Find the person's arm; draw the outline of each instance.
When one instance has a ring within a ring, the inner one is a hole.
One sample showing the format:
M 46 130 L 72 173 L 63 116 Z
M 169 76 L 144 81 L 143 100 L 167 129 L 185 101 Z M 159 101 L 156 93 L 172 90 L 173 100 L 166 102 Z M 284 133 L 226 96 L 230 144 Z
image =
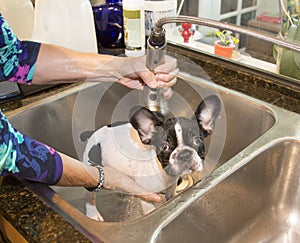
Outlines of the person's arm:
M 40 43 L 32 41 L 20 41 L 11 30 L 4 18 L 0 15 L 0 80 L 5 80 L 30 84 L 44 84 L 74 82 L 84 81 L 99 82 L 118 82 L 131 88 L 142 88 L 144 84 L 153 88 L 158 87 L 169 87 L 173 85 L 175 79 L 176 65 L 176 59 L 166 56 L 166 60 L 165 64 L 159 66 L 153 73 L 148 70 L 145 65 L 145 56 L 136 58 L 130 57 L 120 57 L 90 53 L 85 53 L 50 44 Z
M 91 53 L 84 53 L 54 45 L 42 43 L 41 46 L 38 57 L 32 82 L 34 84 L 56 83 L 67 82 L 89 81 L 90 82 L 118 82 L 131 88 L 142 88 L 142 86 L 146 84 L 149 86 L 154 88 L 158 86 L 163 87 L 169 87 L 174 84 L 170 81 L 175 78 L 176 66 L 176 59 L 166 55 L 166 63 L 158 67 L 153 73 L 148 70 L 145 65 L 145 56 L 139 57 L 119 57 L 107 55 L 102 55 Z
M 11 174 L 18 178 L 43 183 L 48 185 L 67 186 L 81 186 L 91 188 L 95 188 L 99 182 L 100 175 L 97 168 L 83 163 L 62 153 L 58 152 L 51 148 L 27 136 L 22 134 L 11 125 L 3 113 L 0 110 L 0 176 Z M 112 168 L 103 168 L 105 177 L 104 182 L 104 188 L 121 191 L 133 194 L 147 200 L 159 202 L 160 198 L 159 195 L 148 191 L 136 184 L 134 180 Z
M 39 51 L 40 47 L 40 43 L 36 42 L 28 41 L 20 41 L 12 31 L 5 20 L 0 13 L 0 81 L 7 81 L 23 83 L 30 84 L 32 80 L 33 75 L 36 61 Z
M 97 168 L 90 166 L 68 156 L 61 153 L 59 153 L 62 159 L 63 169 L 63 173 L 61 179 L 54 185 L 61 186 L 82 186 L 86 187 L 95 188 L 99 181 L 99 172 Z M 138 185 L 136 182 L 126 175 L 113 168 L 107 167 L 103 167 L 105 177 L 103 188 L 122 192 L 132 194 L 141 198 L 145 200 L 157 202 L 161 202 L 161 197 L 157 194 L 153 192 L 148 191 Z

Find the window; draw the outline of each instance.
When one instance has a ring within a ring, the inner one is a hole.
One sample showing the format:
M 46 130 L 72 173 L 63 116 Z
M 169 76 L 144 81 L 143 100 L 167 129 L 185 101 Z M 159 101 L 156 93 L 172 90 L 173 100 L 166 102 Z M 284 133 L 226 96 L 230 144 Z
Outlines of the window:
M 260 0 L 199 0 L 198 11 L 198 16 L 206 18 L 234 24 L 239 25 L 247 26 L 250 19 L 255 19 L 259 5 Z M 239 48 L 244 48 L 246 41 L 244 36 L 242 37 L 238 36 L 236 37 L 240 38 Z M 208 32 L 207 28 L 199 28 L 203 31 L 200 32 Z

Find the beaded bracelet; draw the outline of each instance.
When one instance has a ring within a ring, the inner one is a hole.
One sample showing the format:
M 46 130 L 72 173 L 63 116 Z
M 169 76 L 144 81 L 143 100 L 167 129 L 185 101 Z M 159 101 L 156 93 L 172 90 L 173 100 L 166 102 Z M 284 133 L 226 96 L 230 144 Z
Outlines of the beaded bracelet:
M 87 188 L 85 189 L 91 192 L 99 192 L 102 188 L 104 184 L 104 172 L 102 167 L 100 166 L 94 166 L 98 169 L 99 173 L 99 182 L 96 187 L 92 188 L 88 187 L 84 187 Z

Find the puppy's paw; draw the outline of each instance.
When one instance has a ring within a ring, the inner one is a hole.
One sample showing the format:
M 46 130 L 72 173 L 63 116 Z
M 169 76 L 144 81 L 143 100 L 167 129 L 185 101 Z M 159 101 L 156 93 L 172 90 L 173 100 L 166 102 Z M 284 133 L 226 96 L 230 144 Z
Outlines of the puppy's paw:
M 103 222 L 104 220 L 103 218 L 97 209 L 96 206 L 92 205 L 88 203 L 86 203 L 86 216 L 94 220 Z

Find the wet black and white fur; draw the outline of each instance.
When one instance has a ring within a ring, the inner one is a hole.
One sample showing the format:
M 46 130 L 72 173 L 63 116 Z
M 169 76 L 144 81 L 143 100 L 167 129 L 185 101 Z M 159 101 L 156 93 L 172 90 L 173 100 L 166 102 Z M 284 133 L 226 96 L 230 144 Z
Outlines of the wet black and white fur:
M 219 115 L 221 107 L 220 99 L 217 96 L 213 95 L 204 99 L 196 109 L 194 118 L 177 117 L 169 118 L 164 121 L 154 113 L 144 107 L 133 107 L 129 113 L 130 122 L 121 124 L 114 126 L 105 126 L 94 132 L 88 139 L 83 157 L 84 162 L 88 163 L 92 162 L 104 166 L 111 166 L 128 175 L 136 181 L 141 186 L 149 191 L 158 192 L 164 191 L 170 187 L 170 181 L 176 182 L 175 178 L 197 171 L 203 170 L 203 164 L 205 156 L 205 147 L 204 138 L 208 135 L 212 133 L 216 119 Z M 96 206 L 96 197 L 95 193 L 87 192 L 86 199 L 86 215 L 91 218 L 100 221 L 104 221 Z M 144 211 L 149 211 L 149 203 L 142 202 Z M 166 194 L 167 200 L 172 194 L 167 191 Z

